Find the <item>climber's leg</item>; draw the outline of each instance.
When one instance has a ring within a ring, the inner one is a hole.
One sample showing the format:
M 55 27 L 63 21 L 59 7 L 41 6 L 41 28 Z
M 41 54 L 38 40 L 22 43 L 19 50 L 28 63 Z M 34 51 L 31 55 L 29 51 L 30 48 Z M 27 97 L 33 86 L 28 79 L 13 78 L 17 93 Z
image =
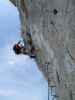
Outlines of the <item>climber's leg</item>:
M 27 48 L 23 47 L 21 50 L 21 53 L 25 55 L 29 55 L 29 50 Z
M 35 47 L 31 45 L 30 55 L 28 55 L 32 58 L 36 58 L 36 54 Z
M 36 58 L 36 56 L 35 51 L 34 51 L 30 53 L 30 57 L 32 58 Z
M 33 54 L 29 56 L 31 57 L 29 58 L 34 58 L 35 60 L 36 56 Z

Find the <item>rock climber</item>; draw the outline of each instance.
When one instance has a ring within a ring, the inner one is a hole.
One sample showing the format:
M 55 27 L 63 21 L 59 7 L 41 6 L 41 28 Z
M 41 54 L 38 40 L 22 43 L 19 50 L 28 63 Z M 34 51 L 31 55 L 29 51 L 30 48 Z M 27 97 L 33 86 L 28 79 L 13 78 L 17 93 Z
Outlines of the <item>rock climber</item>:
M 30 33 L 26 33 L 26 38 L 25 39 L 27 40 L 23 40 L 26 42 L 25 45 L 21 44 L 21 41 L 20 41 L 13 46 L 13 51 L 14 49 L 15 54 L 19 55 L 20 54 L 26 54 L 30 56 L 31 58 L 35 58 L 36 56 L 36 50 L 32 42 L 32 39 Z
M 21 44 L 21 41 L 20 41 L 13 46 L 13 51 L 16 52 L 14 53 L 18 55 L 21 54 L 28 54 L 28 50 Z

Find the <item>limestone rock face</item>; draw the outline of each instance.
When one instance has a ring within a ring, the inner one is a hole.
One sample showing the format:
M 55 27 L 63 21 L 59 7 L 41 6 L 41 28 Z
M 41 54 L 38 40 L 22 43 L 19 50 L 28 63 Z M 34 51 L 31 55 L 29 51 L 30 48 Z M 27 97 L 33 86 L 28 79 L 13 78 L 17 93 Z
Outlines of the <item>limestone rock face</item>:
M 30 19 L 26 20 L 25 12 L 21 10 L 23 9 L 24 4 L 21 4 L 21 0 L 9 0 L 16 3 L 17 5 L 16 7 L 18 8 L 20 17 L 21 25 L 23 31 L 27 30 L 26 29 L 26 24 L 27 22 L 30 26 L 30 30 L 31 30 L 33 42 L 36 47 L 40 48 L 40 50 L 41 51 L 37 52 L 37 57 L 36 61 L 38 65 L 38 67 L 43 73 L 43 74 L 48 81 L 49 81 L 49 85 L 50 87 L 54 86 L 56 89 L 56 96 L 54 96 L 54 98 L 56 97 L 57 99 L 58 100 L 75 100 L 75 0 L 24 0 L 25 3 L 26 1 L 27 8 L 29 12 L 29 18 Z M 45 63 L 46 62 L 50 62 L 50 64 L 47 69 L 47 66 L 43 66 L 41 67 L 40 65 Z M 22 36 L 24 40 L 24 36 L 22 34 Z
M 11 0 L 11 1 L 16 7 L 16 3 L 15 0 Z

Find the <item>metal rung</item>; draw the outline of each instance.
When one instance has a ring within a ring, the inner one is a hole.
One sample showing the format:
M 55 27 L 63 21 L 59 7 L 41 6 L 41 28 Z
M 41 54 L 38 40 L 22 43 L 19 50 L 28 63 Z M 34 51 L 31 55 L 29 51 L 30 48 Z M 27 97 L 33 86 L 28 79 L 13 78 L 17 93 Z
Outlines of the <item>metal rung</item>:
M 56 99 L 56 98 L 60 97 L 56 95 L 54 96 L 53 96 L 52 100 L 55 100 L 53 99 L 57 100 Z
M 51 96 L 57 95 L 55 93 L 56 86 L 51 86 Z

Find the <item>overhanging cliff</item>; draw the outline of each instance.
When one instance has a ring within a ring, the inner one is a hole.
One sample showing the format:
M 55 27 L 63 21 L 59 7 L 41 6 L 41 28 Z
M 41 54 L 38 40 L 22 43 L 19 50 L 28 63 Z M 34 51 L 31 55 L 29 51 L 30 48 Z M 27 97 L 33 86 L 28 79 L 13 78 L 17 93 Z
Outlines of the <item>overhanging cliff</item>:
M 30 26 L 30 28 L 32 35 L 33 43 L 34 43 L 36 47 L 40 48 L 40 50 L 41 51 L 37 52 L 37 59 L 36 61 L 38 65 L 38 67 L 43 73 L 43 74 L 49 82 L 49 86 L 51 87 L 54 86 L 56 87 L 56 91 L 57 99 L 60 100 L 74 100 L 75 98 L 75 1 L 73 0 L 25 0 L 24 1 L 24 3 L 20 2 L 24 0 L 21 0 L 9 0 L 11 1 L 15 4 L 18 9 L 21 23 L 21 27 L 22 31 L 25 31 L 26 27 L 26 23 L 27 21 Z M 24 11 L 24 4 L 25 3 L 29 12 L 29 18 L 26 22 L 26 17 Z M 40 65 L 45 63 L 46 62 L 50 62 L 50 64 L 47 70 L 46 66 L 42 66 L 42 68 Z M 22 34 L 22 38 L 24 39 L 24 37 Z

